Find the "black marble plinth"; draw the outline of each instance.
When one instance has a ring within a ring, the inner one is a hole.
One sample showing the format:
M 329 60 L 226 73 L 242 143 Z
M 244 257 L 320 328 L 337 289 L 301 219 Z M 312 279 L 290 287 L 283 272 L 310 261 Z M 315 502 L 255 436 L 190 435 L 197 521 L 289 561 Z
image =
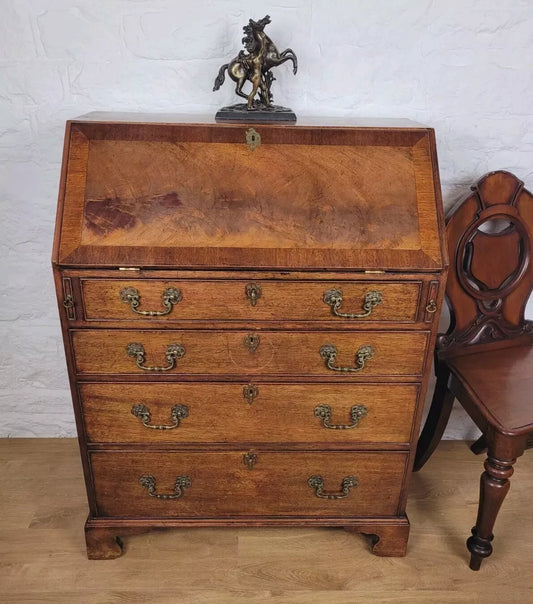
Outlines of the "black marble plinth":
M 245 103 L 241 103 L 230 106 L 223 107 L 216 113 L 215 120 L 218 122 L 255 122 L 259 123 L 272 122 L 296 122 L 296 114 L 289 108 L 274 105 L 270 107 L 255 107 L 249 111 Z

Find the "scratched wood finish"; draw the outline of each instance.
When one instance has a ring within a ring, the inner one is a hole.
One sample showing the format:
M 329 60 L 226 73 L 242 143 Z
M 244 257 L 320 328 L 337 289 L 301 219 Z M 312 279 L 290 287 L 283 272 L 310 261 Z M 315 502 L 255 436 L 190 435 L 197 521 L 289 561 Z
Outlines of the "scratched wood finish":
M 131 374 L 138 375 L 155 374 L 137 367 L 135 358 L 128 356 L 126 349 L 130 343 L 142 343 L 146 353 L 144 365 L 162 367 L 168 366 L 165 355 L 168 346 L 175 343 L 180 344 L 185 348 L 185 355 L 176 362 L 175 368 L 165 372 L 169 375 L 228 375 L 241 374 L 260 375 L 279 374 L 287 376 L 303 376 L 344 377 L 353 375 L 328 369 L 319 349 L 326 344 L 334 344 L 338 351 L 336 366 L 356 367 L 355 355 L 358 349 L 369 344 L 374 350 L 374 357 L 366 362 L 362 370 L 352 374 L 357 377 L 392 376 L 419 376 L 422 371 L 428 337 L 428 332 L 375 332 L 347 334 L 343 332 L 282 332 L 145 330 L 77 330 L 72 332 L 72 341 L 78 374 Z M 250 333 L 261 340 L 255 352 L 250 351 L 244 340 Z
M 257 452 L 257 463 L 249 470 L 242 461 L 247 449 L 233 452 L 171 453 L 149 453 L 95 452 L 91 456 L 99 513 L 106 516 L 161 517 L 176 517 L 222 515 L 279 515 L 298 516 L 302 515 L 391 516 L 397 513 L 407 457 L 405 453 L 353 452 L 347 453 Z M 157 492 L 163 494 L 173 494 L 176 476 L 189 476 L 192 483 L 179 499 L 163 500 L 148 496 L 147 489 L 140 485 L 139 480 L 142 475 L 152 475 L 156 478 Z M 347 497 L 335 500 L 328 500 L 317 497 L 307 481 L 313 475 L 323 476 L 325 490 L 339 495 L 342 481 L 347 475 L 359 479 L 359 485 L 352 488 Z
M 65 266 L 90 266 L 257 267 L 318 268 L 439 269 L 441 261 L 441 243 L 434 233 L 438 232 L 438 210 L 435 205 L 434 155 L 431 131 L 424 129 L 322 128 L 256 126 L 264 142 L 253 152 L 246 143 L 246 125 L 228 125 L 216 128 L 201 125 L 89 124 L 68 125 L 69 152 L 60 209 L 61 238 L 57 245 L 56 261 Z
M 111 320 L 132 321 L 147 320 L 133 311 L 129 305 L 121 300 L 120 293 L 127 286 L 138 290 L 141 302 L 138 310 L 163 311 L 162 294 L 168 287 L 177 288 L 182 294 L 182 300 L 174 306 L 168 315 L 152 317 L 148 320 L 172 322 L 184 320 L 218 319 L 223 320 L 285 321 L 290 320 L 306 321 L 329 320 L 333 317 L 338 323 L 401 322 L 411 323 L 416 320 L 420 295 L 421 283 L 398 282 L 394 283 L 378 281 L 341 283 L 337 282 L 284 282 L 263 280 L 259 274 L 257 279 L 249 281 L 219 281 L 117 280 L 89 279 L 81 281 L 84 311 L 86 320 Z M 363 304 L 367 293 L 378 290 L 382 295 L 382 302 L 373 308 L 367 317 L 350 319 L 333 316 L 331 306 L 323 301 L 324 293 L 335 288 L 342 292 L 343 304 L 338 312 L 364 314 Z M 260 286 L 261 293 L 253 307 L 245 289 L 250 283 Z
M 185 443 L 293 442 L 312 443 L 319 442 L 335 444 L 344 443 L 409 443 L 418 388 L 415 384 L 376 385 L 362 384 L 255 384 L 256 394 L 250 401 L 242 393 L 248 382 L 230 384 L 167 383 L 131 384 L 86 383 L 79 386 L 87 436 L 90 442 L 101 443 L 123 442 L 180 444 Z M 188 415 L 175 429 L 161 430 L 144 427 L 140 419 L 132 414 L 132 406 L 144 404 L 150 411 L 150 424 L 171 425 L 171 410 L 174 405 L 187 405 Z M 328 405 L 331 409 L 331 424 L 351 425 L 350 412 L 353 405 L 365 405 L 367 412 L 354 429 L 326 429 L 322 420 L 314 414 L 318 405 Z

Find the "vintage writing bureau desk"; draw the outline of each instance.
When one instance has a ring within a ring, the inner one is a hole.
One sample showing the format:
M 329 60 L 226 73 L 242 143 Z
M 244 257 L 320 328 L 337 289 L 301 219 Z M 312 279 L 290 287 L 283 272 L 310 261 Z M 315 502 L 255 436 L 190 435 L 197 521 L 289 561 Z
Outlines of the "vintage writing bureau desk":
M 410 122 L 278 125 L 218 124 L 172 116 L 90 114 L 67 124 L 53 263 L 90 511 L 85 530 L 89 558 L 113 558 L 122 552 L 119 537 L 154 527 L 246 526 L 336 526 L 376 536 L 373 550 L 380 555 L 404 555 L 410 526 L 405 513 L 407 492 L 446 270 L 434 132 Z

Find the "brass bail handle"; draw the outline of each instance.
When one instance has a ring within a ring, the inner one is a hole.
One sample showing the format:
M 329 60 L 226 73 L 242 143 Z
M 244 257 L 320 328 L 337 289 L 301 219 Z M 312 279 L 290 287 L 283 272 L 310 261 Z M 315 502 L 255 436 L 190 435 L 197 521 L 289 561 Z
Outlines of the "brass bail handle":
M 351 423 L 349 424 L 332 424 L 331 422 L 332 410 L 330 406 L 325 404 L 321 404 L 314 408 L 314 415 L 322 420 L 323 425 L 325 428 L 338 430 L 351 429 L 357 427 L 361 419 L 367 415 L 368 410 L 365 405 L 355 405 L 351 407 L 350 413 Z
M 178 359 L 182 358 L 185 354 L 185 348 L 180 344 L 171 344 L 167 347 L 165 357 L 168 364 L 165 366 L 148 366 L 144 365 L 146 353 L 144 347 L 141 343 L 134 342 L 128 344 L 126 348 L 127 355 L 136 359 L 136 364 L 138 368 L 145 371 L 162 372 L 172 370 L 176 365 Z
M 144 475 L 140 477 L 139 482 L 143 488 L 148 489 L 148 496 L 163 500 L 169 500 L 181 498 L 184 494 L 184 489 L 191 487 L 192 482 L 190 476 L 177 476 L 175 480 L 174 491 L 172 494 L 160 494 L 156 492 L 156 478 L 152 475 Z
M 325 491 L 324 486 L 324 480 L 322 476 L 318 475 L 313 475 L 308 480 L 308 486 L 315 490 L 315 496 L 322 499 L 335 500 L 346 498 L 348 496 L 351 489 L 358 486 L 359 482 L 358 478 L 353 476 L 348 476 L 343 479 L 341 483 L 341 488 L 340 492 L 333 492 Z
M 150 429 L 163 430 L 168 430 L 176 428 L 180 425 L 180 420 L 189 417 L 189 408 L 185 405 L 178 404 L 173 406 L 171 410 L 170 417 L 172 423 L 167 425 L 163 424 L 151 424 L 151 413 L 148 407 L 143 404 L 137 404 L 132 407 L 131 414 L 140 419 L 143 426 Z
M 127 304 L 129 304 L 132 311 L 138 315 L 151 317 L 164 316 L 170 314 L 174 305 L 179 303 L 182 299 L 182 294 L 180 290 L 172 287 L 166 288 L 162 294 L 162 303 L 165 310 L 159 311 L 138 310 L 140 303 L 140 293 L 136 288 L 130 287 L 125 287 L 120 292 L 120 299 Z
M 375 352 L 372 346 L 366 345 L 361 346 L 357 351 L 355 357 L 355 367 L 340 367 L 335 365 L 336 358 L 338 353 L 336 346 L 332 344 L 324 344 L 319 351 L 320 355 L 325 361 L 326 367 L 331 370 L 341 372 L 355 372 L 362 371 L 368 361 L 373 359 Z
M 343 297 L 342 290 L 338 289 L 330 289 L 323 293 L 323 302 L 327 304 L 331 307 L 332 314 L 339 317 L 351 319 L 357 319 L 369 317 L 375 307 L 381 304 L 383 300 L 383 296 L 382 292 L 375 290 L 371 290 L 365 294 L 362 305 L 362 312 L 358 313 L 345 313 L 339 312 L 343 302 Z

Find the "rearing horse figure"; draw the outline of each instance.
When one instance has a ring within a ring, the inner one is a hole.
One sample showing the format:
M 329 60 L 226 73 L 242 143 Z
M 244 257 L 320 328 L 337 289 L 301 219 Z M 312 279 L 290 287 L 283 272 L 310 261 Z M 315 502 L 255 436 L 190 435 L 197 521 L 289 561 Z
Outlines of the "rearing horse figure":
M 236 83 L 235 93 L 247 100 L 247 109 L 251 110 L 258 106 L 271 107 L 273 98 L 270 88 L 274 78 L 270 69 L 289 60 L 293 61 L 293 74 L 297 73 L 297 58 L 294 52 L 289 48 L 280 53 L 272 41 L 264 32 L 264 27 L 271 22 L 269 15 L 256 22 L 250 19 L 249 24 L 243 27 L 245 35 L 242 40 L 248 54 L 241 50 L 238 56 L 229 63 L 221 66 L 213 88 L 214 91 L 218 90 L 225 80 L 225 70 Z M 252 89 L 249 94 L 245 94 L 242 90 L 246 81 L 251 81 Z M 259 101 L 254 102 L 254 98 L 259 91 Z

